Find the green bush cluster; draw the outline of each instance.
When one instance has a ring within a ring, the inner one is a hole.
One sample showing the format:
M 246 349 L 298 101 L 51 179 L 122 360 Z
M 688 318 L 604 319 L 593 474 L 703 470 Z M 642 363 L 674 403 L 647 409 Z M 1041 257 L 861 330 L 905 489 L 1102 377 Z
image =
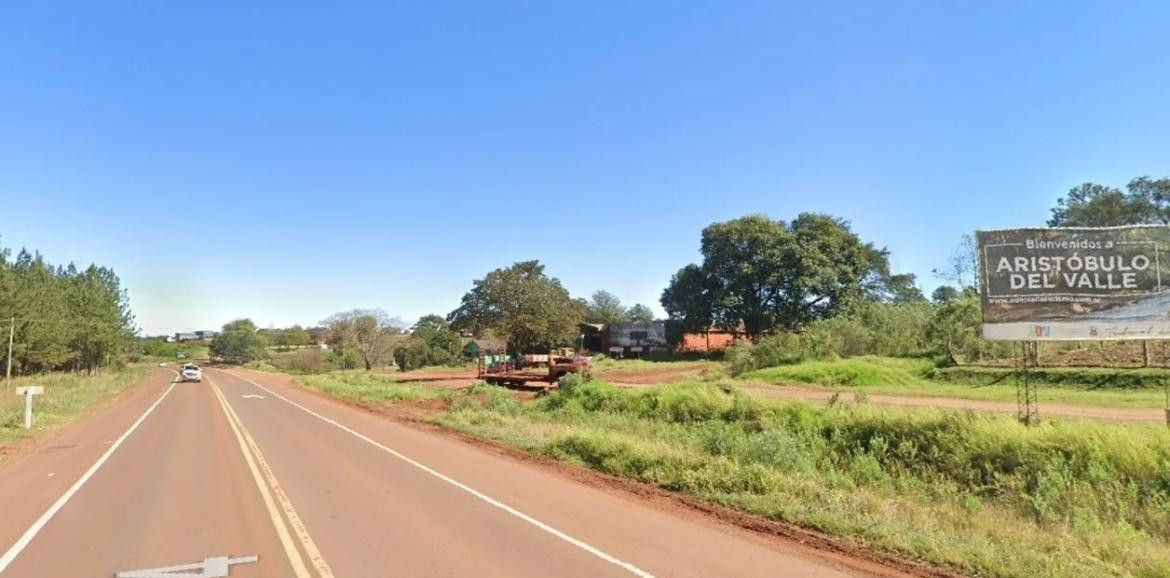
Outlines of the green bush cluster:
M 1014 355 L 1008 344 L 983 340 L 979 335 L 980 319 L 978 294 L 968 292 L 942 304 L 919 301 L 899 303 L 871 302 L 858 303 L 837 315 L 813 321 L 796 332 L 778 332 L 762 337 L 755 345 L 745 340 L 738 341 L 724 353 L 732 376 L 764 368 L 782 366 L 806 361 L 869 356 L 910 357 L 933 357 L 953 362 L 971 362 Z
M 432 365 L 450 365 L 462 363 L 465 350 L 461 344 L 459 334 L 451 329 L 443 317 L 429 315 L 422 317 L 414 327 L 410 336 L 394 348 L 393 357 L 400 371 L 409 371 Z
M 849 311 L 836 316 L 815 321 L 807 325 L 800 333 L 780 332 L 764 337 L 755 344 L 740 340 L 724 354 L 732 376 L 758 369 L 786 365 L 808 360 L 828 359 L 866 355 L 897 356 L 921 356 L 939 352 L 928 336 L 928 330 L 936 307 L 926 302 L 894 303 L 867 302 L 857 305 Z

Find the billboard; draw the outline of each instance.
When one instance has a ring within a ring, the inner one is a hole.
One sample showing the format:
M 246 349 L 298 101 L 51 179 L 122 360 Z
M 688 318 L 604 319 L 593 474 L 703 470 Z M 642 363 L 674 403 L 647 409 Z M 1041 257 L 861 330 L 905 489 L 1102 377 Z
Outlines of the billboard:
M 984 338 L 995 340 L 1081 340 L 1170 339 L 1170 292 L 1164 292 L 1161 262 L 1170 246 L 1170 225 L 1099 228 L 1036 228 L 977 232 L 980 270 Z

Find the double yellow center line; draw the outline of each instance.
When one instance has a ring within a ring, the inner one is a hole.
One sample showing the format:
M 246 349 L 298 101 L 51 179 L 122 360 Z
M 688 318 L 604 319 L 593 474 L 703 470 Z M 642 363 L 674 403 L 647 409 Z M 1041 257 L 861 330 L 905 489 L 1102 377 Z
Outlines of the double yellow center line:
M 265 460 L 253 438 L 229 404 L 219 387 L 205 374 L 207 380 L 214 392 L 234 433 L 270 516 L 281 543 L 297 578 L 313 578 L 305 561 L 297 547 L 298 541 L 319 578 L 334 578 L 332 571 L 324 559 L 305 526 Z

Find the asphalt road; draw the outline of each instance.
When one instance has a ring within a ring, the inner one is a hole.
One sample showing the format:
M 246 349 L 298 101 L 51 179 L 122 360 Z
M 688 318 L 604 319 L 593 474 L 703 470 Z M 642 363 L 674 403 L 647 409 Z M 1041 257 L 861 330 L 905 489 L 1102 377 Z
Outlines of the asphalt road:
M 231 577 L 538 576 L 831 576 L 868 574 L 867 567 L 696 516 L 661 511 L 631 496 L 568 479 L 537 465 L 526 464 L 433 432 L 415 429 L 262 377 L 263 383 L 220 370 L 208 370 L 203 383 L 172 384 L 173 372 L 162 370 L 107 409 L 0 464 L 0 575 L 7 577 L 111 577 L 117 573 L 194 563 L 224 557 L 258 556 L 258 562 L 228 565 Z

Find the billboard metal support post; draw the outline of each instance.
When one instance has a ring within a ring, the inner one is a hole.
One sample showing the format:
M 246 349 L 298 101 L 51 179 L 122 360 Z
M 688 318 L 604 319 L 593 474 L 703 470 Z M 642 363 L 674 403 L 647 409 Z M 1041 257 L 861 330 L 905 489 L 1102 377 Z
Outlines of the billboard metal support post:
M 1029 426 L 1039 425 L 1039 414 L 1037 386 L 1031 375 L 1031 369 L 1036 367 L 1038 359 L 1038 342 L 1032 341 L 1023 341 L 1021 347 L 1020 370 L 1017 375 L 1017 415 L 1020 422 Z
M 1166 340 L 1161 340 L 1162 355 L 1161 370 L 1161 379 L 1164 391 L 1164 410 L 1167 427 L 1170 427 L 1170 380 L 1168 380 L 1167 369 Z

